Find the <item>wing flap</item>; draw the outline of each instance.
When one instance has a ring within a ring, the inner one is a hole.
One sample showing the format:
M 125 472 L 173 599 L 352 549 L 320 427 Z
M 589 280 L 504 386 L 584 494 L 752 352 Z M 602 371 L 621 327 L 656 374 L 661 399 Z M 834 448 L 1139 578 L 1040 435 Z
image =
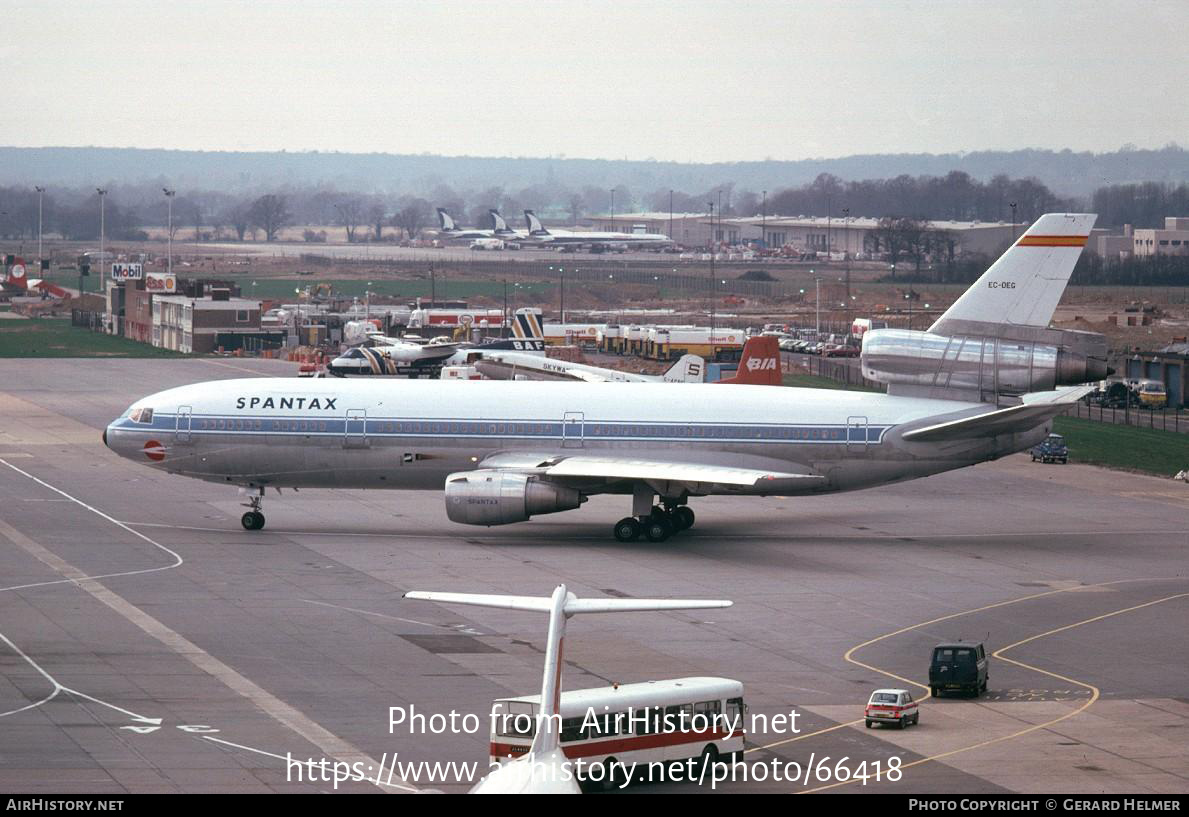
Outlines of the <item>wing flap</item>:
M 818 475 L 768 471 L 756 469 L 715 465 L 638 459 L 600 458 L 585 456 L 570 456 L 545 467 L 543 473 L 550 478 L 596 478 L 616 480 L 663 481 L 706 484 L 716 484 L 752 488 L 776 481 L 793 481 L 807 483 L 826 479 Z

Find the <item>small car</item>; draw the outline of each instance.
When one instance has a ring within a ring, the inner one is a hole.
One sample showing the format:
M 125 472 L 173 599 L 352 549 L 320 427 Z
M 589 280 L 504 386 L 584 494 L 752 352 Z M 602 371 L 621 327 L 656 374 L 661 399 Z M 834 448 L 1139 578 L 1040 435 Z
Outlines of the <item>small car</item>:
M 918 704 L 906 689 L 878 689 L 872 693 L 865 709 L 865 726 L 870 729 L 875 723 L 894 725 L 901 729 L 919 723 L 919 709 Z
M 1043 463 L 1058 462 L 1064 464 L 1068 462 L 1068 450 L 1062 434 L 1049 434 L 1047 438 L 1039 444 L 1031 449 L 1030 453 L 1033 463 L 1039 460 Z
M 988 664 L 984 645 L 980 642 L 959 642 L 939 644 L 934 648 L 928 675 L 930 689 L 932 697 L 939 697 L 943 692 L 950 691 L 965 692 L 976 696 L 986 691 L 988 678 Z

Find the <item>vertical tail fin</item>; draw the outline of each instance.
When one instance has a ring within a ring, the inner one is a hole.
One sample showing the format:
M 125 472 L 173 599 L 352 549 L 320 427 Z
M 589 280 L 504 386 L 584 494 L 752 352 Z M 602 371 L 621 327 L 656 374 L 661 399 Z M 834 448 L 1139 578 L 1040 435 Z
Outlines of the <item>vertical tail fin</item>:
M 439 219 L 441 232 L 449 232 L 456 231 L 457 228 L 453 219 L 444 208 L 437 208 L 437 212 Z
M 688 354 L 683 356 L 663 374 L 663 382 L 688 383 L 704 383 L 705 363 L 703 358 L 696 355 Z
M 1043 214 L 930 328 L 930 332 L 943 335 L 974 334 L 989 336 L 1004 335 L 1009 327 L 1046 328 L 1050 322 L 1096 219 L 1094 214 L 1057 214 Z
M 498 234 L 511 232 L 505 220 L 496 209 L 489 209 L 489 215 L 491 216 L 493 224 L 493 231 Z
M 540 321 L 540 310 L 533 308 L 522 308 L 517 310 L 513 317 L 512 330 L 515 338 L 525 340 L 543 340 L 544 336 Z
M 23 258 L 17 257 L 7 271 L 7 283 L 21 289 L 28 289 L 28 283 L 25 263 Z
M 736 376 L 716 381 L 723 384 L 768 385 L 782 385 L 779 342 L 775 336 L 764 335 L 750 337 L 745 344 Z
M 526 221 L 528 232 L 534 235 L 549 235 L 548 231 L 544 228 L 541 222 L 532 210 L 525 210 L 524 213 Z

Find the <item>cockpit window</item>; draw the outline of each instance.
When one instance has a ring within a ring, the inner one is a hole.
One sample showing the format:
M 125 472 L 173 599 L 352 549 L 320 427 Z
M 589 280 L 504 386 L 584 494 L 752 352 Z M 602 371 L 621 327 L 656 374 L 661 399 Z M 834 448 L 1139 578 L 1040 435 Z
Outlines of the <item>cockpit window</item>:
M 136 423 L 151 424 L 153 419 L 153 409 L 148 407 L 137 407 L 132 410 L 129 416 L 132 421 Z
M 357 359 L 364 358 L 364 353 L 358 348 L 352 348 L 345 356 L 346 358 L 353 359 Z

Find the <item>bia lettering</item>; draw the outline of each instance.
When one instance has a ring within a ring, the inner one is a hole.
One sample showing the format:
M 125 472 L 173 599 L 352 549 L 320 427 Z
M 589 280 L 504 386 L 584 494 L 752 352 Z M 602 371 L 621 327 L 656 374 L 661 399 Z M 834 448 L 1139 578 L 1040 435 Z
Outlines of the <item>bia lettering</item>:
M 336 398 L 283 397 L 279 398 L 267 397 L 253 397 L 249 398 L 239 397 L 236 401 L 236 408 L 241 409 L 275 409 L 322 410 L 327 411 L 336 409 Z

